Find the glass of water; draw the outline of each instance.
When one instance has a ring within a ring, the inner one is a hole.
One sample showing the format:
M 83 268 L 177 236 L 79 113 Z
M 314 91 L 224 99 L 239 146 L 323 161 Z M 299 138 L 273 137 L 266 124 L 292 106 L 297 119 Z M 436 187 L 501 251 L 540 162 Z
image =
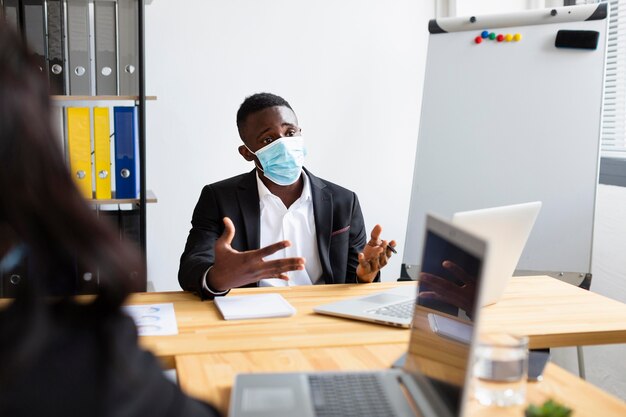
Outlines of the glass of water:
M 473 371 L 474 377 L 474 395 L 480 404 L 489 406 L 493 405 L 503 407 L 523 404 L 525 400 L 528 363 L 528 338 L 502 334 L 481 336 L 475 351 L 475 359 Z

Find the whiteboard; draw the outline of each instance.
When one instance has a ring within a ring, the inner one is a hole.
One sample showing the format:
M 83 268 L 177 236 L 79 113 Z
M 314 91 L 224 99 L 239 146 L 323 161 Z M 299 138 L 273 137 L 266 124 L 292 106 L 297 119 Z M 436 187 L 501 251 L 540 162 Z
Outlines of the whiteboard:
M 596 188 L 599 168 L 600 139 L 608 10 L 606 3 L 495 15 L 431 20 L 420 126 L 403 263 L 417 266 L 421 252 L 426 212 L 450 218 L 454 212 L 540 200 L 543 206 L 519 263 L 518 270 L 590 273 Z M 583 30 L 600 32 L 596 50 L 554 47 L 558 30 Z M 522 40 L 509 42 L 485 39 L 479 44 L 474 39 L 484 30 L 500 34 L 520 34 Z

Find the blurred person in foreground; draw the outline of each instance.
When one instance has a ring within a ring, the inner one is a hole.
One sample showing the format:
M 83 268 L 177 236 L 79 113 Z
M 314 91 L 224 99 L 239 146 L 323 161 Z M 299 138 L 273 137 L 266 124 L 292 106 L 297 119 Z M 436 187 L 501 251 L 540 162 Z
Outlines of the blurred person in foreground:
M 154 356 L 138 347 L 136 329 L 132 320 L 120 309 L 128 294 L 144 275 L 137 250 L 119 241 L 115 233 L 97 220 L 73 184 L 51 128 L 50 103 L 45 76 L 35 65 L 29 52 L 15 33 L 0 19 L 0 273 L 9 270 L 24 259 L 28 258 L 29 276 L 21 282 L 15 299 L 0 302 L 0 416 L 14 417 L 29 416 L 151 416 L 218 416 L 214 408 L 185 396 L 176 385 L 167 380 Z M 78 301 L 70 296 L 77 262 L 79 267 L 100 269 L 100 280 L 97 296 Z

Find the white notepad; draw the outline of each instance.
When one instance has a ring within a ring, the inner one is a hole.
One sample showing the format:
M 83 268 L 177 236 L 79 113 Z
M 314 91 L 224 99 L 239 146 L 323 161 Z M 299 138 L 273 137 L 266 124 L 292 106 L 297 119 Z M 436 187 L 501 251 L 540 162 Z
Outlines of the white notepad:
M 284 317 L 292 316 L 297 310 L 290 304 L 278 293 L 268 293 L 268 294 L 216 297 L 214 300 L 217 307 L 220 311 L 225 320 L 255 319 L 258 318 Z

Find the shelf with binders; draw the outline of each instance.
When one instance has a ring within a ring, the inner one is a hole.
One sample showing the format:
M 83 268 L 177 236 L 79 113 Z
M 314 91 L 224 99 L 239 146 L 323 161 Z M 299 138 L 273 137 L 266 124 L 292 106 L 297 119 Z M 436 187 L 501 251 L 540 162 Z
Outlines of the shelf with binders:
M 131 101 L 111 101 L 107 102 L 97 101 L 84 102 L 80 101 L 63 101 L 54 105 L 53 124 L 60 140 L 59 144 L 65 157 L 71 174 L 83 197 L 90 202 L 112 201 L 108 204 L 142 203 L 142 195 L 149 197 L 141 183 L 140 156 L 140 141 L 138 113 L 138 106 Z
M 101 217 L 107 217 L 118 229 L 120 238 L 133 240 L 139 245 L 144 255 L 143 263 L 146 267 L 146 205 L 158 202 L 154 192 L 146 189 L 146 104 L 158 98 L 145 93 L 145 5 L 151 1 L 127 0 L 0 0 L 0 24 L 12 25 L 30 47 L 36 62 L 47 76 L 52 107 L 51 124 L 70 173 L 88 205 Z M 0 274 L 0 297 L 12 297 L 16 292 L 20 282 L 28 278 L 28 269 L 26 263 L 15 270 Z M 97 289 L 97 272 L 76 270 L 76 293 L 94 293 Z M 145 282 L 135 290 L 145 291 Z
M 0 0 L 0 19 L 20 33 L 28 44 L 33 54 L 33 59 L 48 79 L 51 94 L 74 96 L 142 96 L 144 71 L 144 15 L 145 1 L 129 0 Z

